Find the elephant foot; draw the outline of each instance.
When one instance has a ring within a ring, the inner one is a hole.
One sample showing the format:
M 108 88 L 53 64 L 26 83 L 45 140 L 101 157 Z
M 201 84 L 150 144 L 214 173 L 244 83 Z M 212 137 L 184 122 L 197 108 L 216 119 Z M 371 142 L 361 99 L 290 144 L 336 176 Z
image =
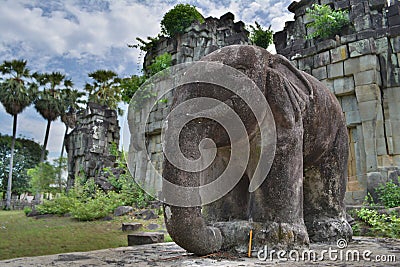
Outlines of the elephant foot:
M 353 233 L 350 225 L 345 218 L 325 218 L 321 219 L 315 219 L 314 221 L 307 223 L 307 228 L 311 242 L 325 242 L 332 243 L 336 242 L 340 239 L 345 239 L 346 241 L 350 241 Z
M 219 229 L 223 237 L 223 241 L 222 250 L 233 250 L 240 253 L 247 253 L 248 251 L 250 230 L 252 230 L 252 251 L 258 251 L 263 249 L 267 246 L 272 249 L 283 250 L 301 249 L 308 248 L 309 240 L 306 228 L 304 224 L 295 224 L 271 222 L 267 222 L 259 223 L 261 222 L 238 221 L 231 221 L 227 222 L 218 222 L 213 224 L 213 226 Z

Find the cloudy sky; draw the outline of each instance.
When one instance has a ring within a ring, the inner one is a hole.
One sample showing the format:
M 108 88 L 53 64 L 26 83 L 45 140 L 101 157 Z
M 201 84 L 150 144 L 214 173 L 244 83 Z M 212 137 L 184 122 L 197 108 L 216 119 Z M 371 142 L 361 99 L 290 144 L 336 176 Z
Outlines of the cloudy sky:
M 59 71 L 72 79 L 78 89 L 83 87 L 85 83 L 90 81 L 87 74 L 98 69 L 107 69 L 115 71 L 122 77 L 140 73 L 143 57 L 137 49 L 128 48 L 126 44 L 134 44 L 136 36 L 144 39 L 148 36 L 156 36 L 160 31 L 160 22 L 164 14 L 177 3 L 188 3 L 196 6 L 201 13 L 206 17 L 210 16 L 219 17 L 229 11 L 235 14 L 236 20 L 241 20 L 248 24 L 253 24 L 255 20 L 267 28 L 271 24 L 274 31 L 282 30 L 285 22 L 293 19 L 293 15 L 286 10 L 292 0 L 243 0 L 199 0 L 195 1 L 153 0 L 0 0 L 0 61 L 16 59 L 24 59 L 28 61 L 28 68 L 32 71 L 46 72 Z M 44 137 L 46 122 L 31 106 L 19 115 L 18 135 L 33 139 L 42 144 Z M 52 124 L 48 147 L 50 151 L 50 159 L 59 156 L 65 126 L 58 120 Z M 0 134 L 12 134 L 12 117 L 0 106 Z

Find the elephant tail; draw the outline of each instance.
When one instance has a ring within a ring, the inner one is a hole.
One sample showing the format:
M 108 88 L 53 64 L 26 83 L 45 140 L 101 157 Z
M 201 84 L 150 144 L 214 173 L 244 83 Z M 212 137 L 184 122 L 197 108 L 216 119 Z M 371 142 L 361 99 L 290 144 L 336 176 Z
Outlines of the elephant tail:
M 201 214 L 201 207 L 177 207 L 164 204 L 164 216 L 167 229 L 172 239 L 180 246 L 188 251 L 198 255 L 206 255 L 218 251 L 222 248 L 223 238 L 219 229 L 214 227 L 207 226 Z

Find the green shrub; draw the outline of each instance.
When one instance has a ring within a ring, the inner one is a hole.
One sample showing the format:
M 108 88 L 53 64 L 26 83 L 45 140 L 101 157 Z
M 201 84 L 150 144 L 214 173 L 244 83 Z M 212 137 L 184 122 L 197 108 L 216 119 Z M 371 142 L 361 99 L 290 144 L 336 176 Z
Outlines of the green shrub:
M 311 8 L 307 8 L 306 13 L 313 21 L 305 26 L 308 28 L 313 28 L 314 32 L 306 37 L 309 39 L 318 38 L 327 38 L 334 37 L 334 35 L 339 34 L 342 29 L 351 23 L 348 16 L 348 11 L 344 11 L 338 10 L 339 11 L 332 10 L 330 6 L 324 5 L 313 4 Z
M 257 21 L 255 22 L 256 26 L 255 28 L 253 25 L 250 25 L 251 30 L 250 35 L 250 37 L 249 37 L 253 44 L 266 49 L 273 41 L 273 32 L 270 25 L 268 29 L 264 30 L 258 22 Z
M 66 195 L 62 195 L 59 197 L 52 200 L 47 200 L 42 204 L 36 206 L 37 211 L 42 214 L 52 214 L 61 215 L 71 213 L 72 217 L 82 221 L 95 220 L 106 216 L 113 212 L 115 208 L 123 204 L 121 196 L 115 192 L 111 191 L 107 193 L 103 191 L 95 184 L 93 179 L 90 179 L 83 183 L 83 178 L 78 176 L 76 179 L 75 187 Z
M 81 221 L 89 221 L 104 218 L 115 210 L 118 206 L 125 205 L 137 206 L 139 208 L 143 208 L 153 199 L 150 195 L 146 194 L 142 188 L 137 184 L 130 174 L 128 169 L 124 161 L 123 153 L 119 152 L 116 146 L 112 145 L 112 154 L 116 156 L 118 165 L 121 169 L 121 173 L 117 180 L 110 168 L 104 168 L 103 172 L 108 173 L 108 179 L 114 187 L 115 191 L 104 192 L 99 186 L 95 184 L 94 179 L 88 179 L 83 175 L 78 175 L 75 179 L 75 186 L 66 194 L 64 194 L 52 200 L 47 200 L 42 204 L 36 206 L 37 211 L 42 214 L 51 214 L 62 215 L 68 213 L 74 218 Z
M 385 207 L 390 208 L 400 206 L 400 186 L 396 185 L 393 181 L 390 180 L 390 181 L 383 185 L 380 185 L 376 190 L 378 194 L 379 199 L 383 204 Z
M 400 218 L 394 215 L 388 216 L 390 215 L 380 214 L 375 210 L 367 209 L 368 208 L 363 208 L 356 212 L 358 217 L 359 218 L 370 227 L 370 231 L 372 235 L 377 236 L 397 238 L 400 238 Z M 359 230 L 359 225 L 358 228 Z
M 118 197 L 114 192 L 104 193 L 102 190 L 98 189 L 95 194 L 92 198 L 83 199 L 75 203 L 71 211 L 72 217 L 78 220 L 83 221 L 90 221 L 106 217 L 108 215 L 113 212 L 116 207 L 120 206 L 122 202 L 120 201 Z
M 127 169 L 126 168 L 126 172 L 118 177 L 118 180 L 113 174 L 109 173 L 108 181 L 112 184 L 115 189 L 118 198 L 122 205 L 137 206 L 135 207 L 142 208 L 148 205 L 150 201 L 154 200 L 154 198 L 147 194 L 136 182 Z
M 169 36 L 170 37 L 174 36 L 179 33 L 183 33 L 186 28 L 190 26 L 193 22 L 198 21 L 201 23 L 205 22 L 203 16 L 197 11 L 196 7 L 189 4 L 177 4 L 170 10 L 165 14 L 161 22 L 161 32 Z
M 42 205 L 37 205 L 36 208 L 37 211 L 42 214 L 51 214 L 62 215 L 71 212 L 71 211 L 75 204 L 77 200 L 73 197 L 70 197 L 65 195 L 61 195 L 61 196 L 56 198 L 52 200 L 45 200 Z
M 27 215 L 33 210 L 29 207 L 24 207 L 23 212 L 24 210 L 25 215 Z

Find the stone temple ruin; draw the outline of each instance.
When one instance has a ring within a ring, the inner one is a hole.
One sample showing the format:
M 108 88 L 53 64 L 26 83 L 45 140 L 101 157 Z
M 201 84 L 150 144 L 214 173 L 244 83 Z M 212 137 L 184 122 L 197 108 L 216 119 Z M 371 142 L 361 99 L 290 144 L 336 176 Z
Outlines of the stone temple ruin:
M 117 112 L 106 107 L 93 103 L 88 103 L 88 107 L 77 114 L 77 125 L 68 135 L 66 139 L 66 149 L 68 153 L 68 173 L 67 190 L 74 186 L 75 178 L 80 174 L 88 178 L 93 178 L 97 184 L 106 190 L 112 188 L 108 181 L 100 174 L 104 167 L 113 167 L 116 159 L 111 153 L 111 147 L 114 143 L 118 147 L 120 136 L 120 128 L 118 124 Z

